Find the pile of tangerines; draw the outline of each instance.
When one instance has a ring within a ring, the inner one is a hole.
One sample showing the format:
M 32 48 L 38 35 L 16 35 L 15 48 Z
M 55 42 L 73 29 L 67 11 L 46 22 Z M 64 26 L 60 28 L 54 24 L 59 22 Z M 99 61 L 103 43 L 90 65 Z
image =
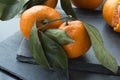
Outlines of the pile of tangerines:
M 41 27 L 45 25 L 45 27 L 41 28 L 41 31 L 44 31 L 50 28 L 55 28 L 63 30 L 76 42 L 72 43 L 63 46 L 63 47 L 66 52 L 68 57 L 70 58 L 74 58 L 78 57 L 82 55 L 88 51 L 91 45 L 91 42 L 88 34 L 83 24 L 82 25 L 82 21 L 75 20 L 73 21 L 68 21 L 67 26 L 65 21 L 64 23 L 62 20 L 57 20 L 53 22 L 49 23 L 46 25 L 43 23 L 41 22 L 44 20 L 53 20 L 59 18 L 61 18 L 61 15 L 60 14 L 55 8 L 58 2 L 57 0 L 48 0 L 43 4 L 45 5 L 35 5 L 24 11 L 20 18 L 20 29 L 22 33 L 27 40 L 29 40 L 30 35 L 32 27 L 36 20 L 37 28 Z M 114 28 L 115 31 L 120 32 L 119 22 L 120 12 L 119 8 L 120 0 L 106 0 L 103 7 L 103 16 L 106 21 L 110 26 Z M 78 8 L 89 9 L 95 9 L 99 7 L 102 4 L 103 0 L 71 0 L 72 4 Z

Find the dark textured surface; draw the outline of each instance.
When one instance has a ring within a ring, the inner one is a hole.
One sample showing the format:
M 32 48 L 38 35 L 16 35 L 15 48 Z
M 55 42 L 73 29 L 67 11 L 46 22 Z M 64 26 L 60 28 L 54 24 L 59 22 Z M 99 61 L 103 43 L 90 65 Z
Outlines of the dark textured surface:
M 20 44 L 23 39 L 22 35 L 18 32 L 16 34 L 10 37 L 1 43 L 0 44 L 0 66 L 4 67 L 4 69 L 5 67 L 7 71 L 8 70 L 12 73 L 22 78 L 24 79 L 22 80 L 36 80 L 37 77 L 37 80 L 65 80 L 65 79 L 64 75 L 60 74 L 57 72 L 47 70 L 42 68 L 37 65 L 29 64 L 20 62 L 19 63 L 16 59 L 17 52 L 19 48 Z M 95 73 L 93 73 L 85 71 L 78 70 L 74 69 L 74 66 L 77 67 L 74 65 L 73 64 L 73 69 L 69 69 L 70 76 L 70 80 L 82 80 L 80 79 L 85 80 L 120 80 L 120 76 L 107 75 Z M 85 60 L 88 58 L 85 58 L 81 60 Z M 89 67 L 85 67 L 89 69 Z M 80 57 L 79 59 L 81 59 Z
M 0 80 L 14 80 L 16 79 L 12 77 L 8 75 L 7 75 L 0 71 Z
M 0 43 L 0 66 L 4 67 L 4 69 L 10 71 L 10 73 L 12 73 L 21 78 L 24 80 L 36 80 L 37 77 L 37 80 L 66 80 L 66 76 L 58 71 L 52 71 L 45 69 L 44 69 L 37 65 L 22 63 L 17 61 L 16 58 L 17 52 L 21 43 L 21 42 L 23 39 L 23 37 L 20 32 L 16 32 L 18 33 L 14 33 L 16 34 L 10 37 L 4 41 Z

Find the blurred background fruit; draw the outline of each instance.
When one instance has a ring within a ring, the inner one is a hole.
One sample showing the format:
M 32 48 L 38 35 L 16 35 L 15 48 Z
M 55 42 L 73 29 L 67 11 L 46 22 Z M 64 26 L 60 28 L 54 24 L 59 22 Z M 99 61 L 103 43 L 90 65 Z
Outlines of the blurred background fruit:
M 58 0 L 47 0 L 44 4 L 44 5 L 54 8 L 57 6 Z
M 37 5 L 44 5 L 54 8 L 57 6 L 58 0 L 29 0 L 24 6 L 23 11 L 30 8 L 31 7 Z
M 103 0 L 71 0 L 74 6 L 78 7 L 76 8 L 89 9 L 96 9 L 97 8 L 102 4 Z
M 113 27 L 114 31 L 119 32 L 120 32 L 120 20 L 119 22 L 120 14 L 120 0 L 106 0 L 105 4 L 104 2 L 103 11 L 103 16 L 106 22 L 112 27 Z

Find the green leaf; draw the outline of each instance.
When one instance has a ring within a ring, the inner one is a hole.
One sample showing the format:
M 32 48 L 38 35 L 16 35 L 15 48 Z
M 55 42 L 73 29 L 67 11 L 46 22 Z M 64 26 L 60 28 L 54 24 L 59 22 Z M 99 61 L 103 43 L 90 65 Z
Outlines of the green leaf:
M 71 15 L 73 18 L 77 18 L 75 13 L 73 9 L 71 4 L 71 0 L 60 0 L 61 6 L 64 11 L 67 15 Z
M 3 12 L 4 9 L 6 5 L 2 3 L 0 3 L 0 18 L 2 16 Z
M 36 27 L 36 25 L 34 25 L 32 29 L 29 41 L 29 46 L 33 56 L 36 61 L 39 65 L 43 67 L 50 68 L 48 61 L 46 57 L 42 46 L 38 36 L 38 31 Z
M 0 20 L 8 20 L 14 17 L 20 12 L 24 5 L 27 1 L 28 0 L 11 0 L 13 1 L 5 0 L 0 0 L 0 9 L 1 7 L 0 14 Z
M 107 51 L 105 47 L 101 36 L 98 30 L 93 26 L 86 23 L 84 23 L 84 25 L 87 30 L 91 40 L 93 49 L 95 53 L 97 60 L 105 67 L 115 73 L 117 73 L 118 69 L 118 65 L 116 59 Z
M 40 37 L 42 45 L 46 55 L 48 61 L 51 67 L 51 68 L 59 70 L 61 70 L 66 73 L 68 74 L 68 59 L 66 54 L 63 48 L 56 42 L 50 38 L 45 34 L 41 32 L 41 39 Z
M 67 44 L 72 43 L 75 41 L 73 40 L 68 36 L 64 30 L 56 29 L 49 29 L 44 32 L 45 35 L 46 33 L 46 35 L 60 44 L 63 45 Z
M 12 4 L 18 0 L 0 0 L 0 3 L 7 4 Z

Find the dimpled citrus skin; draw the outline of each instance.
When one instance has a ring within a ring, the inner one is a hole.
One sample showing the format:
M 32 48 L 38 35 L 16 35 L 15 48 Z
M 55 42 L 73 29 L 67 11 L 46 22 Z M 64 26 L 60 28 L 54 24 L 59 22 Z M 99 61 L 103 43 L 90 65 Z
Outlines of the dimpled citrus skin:
M 64 23 L 58 28 L 64 30 L 68 35 L 69 37 L 70 35 L 71 39 L 72 39 L 76 42 L 68 44 L 63 46 L 63 47 L 67 54 L 69 58 L 75 58 L 79 57 L 87 52 L 91 45 L 91 42 L 88 34 L 87 31 L 83 25 L 81 21 L 79 21 L 75 20 L 77 21 L 72 21 L 68 22 L 68 25 L 65 24 L 67 23 Z
M 35 21 L 38 21 L 37 25 L 39 25 L 39 27 L 40 27 L 45 25 L 40 22 L 41 21 L 45 19 L 50 20 L 52 20 L 57 18 L 61 18 L 61 17 L 60 13 L 56 10 L 50 7 L 42 5 L 37 5 L 39 6 L 34 6 L 30 8 L 25 11 L 24 12 L 21 16 L 20 19 L 20 30 L 26 39 L 29 39 L 31 30 Z M 56 28 L 60 26 L 61 23 L 62 25 L 62 21 L 61 20 L 57 20 L 59 21 L 56 21 L 46 25 L 44 30 L 50 28 Z
M 113 27 L 114 31 L 119 32 L 120 32 L 120 24 L 119 17 L 120 17 L 119 13 L 120 9 L 119 4 L 120 6 L 120 0 L 106 0 L 105 4 L 104 2 L 103 11 L 103 16 L 106 22 L 112 27 Z
M 97 8 L 101 5 L 103 0 L 71 0 L 74 5 L 79 8 L 88 9 L 93 9 Z

